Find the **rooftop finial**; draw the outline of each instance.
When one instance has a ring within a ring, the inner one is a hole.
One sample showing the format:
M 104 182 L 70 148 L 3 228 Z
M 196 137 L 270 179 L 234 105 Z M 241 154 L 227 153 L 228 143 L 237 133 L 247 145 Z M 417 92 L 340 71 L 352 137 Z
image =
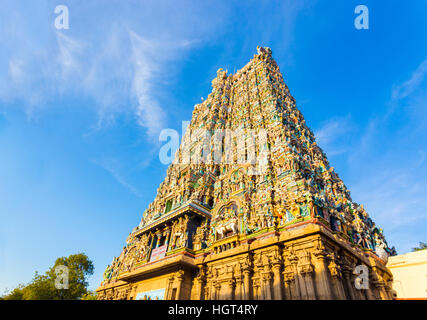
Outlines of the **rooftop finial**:
M 272 51 L 271 48 L 267 47 L 263 47 L 257 46 L 257 53 L 260 54 L 267 54 L 265 55 L 270 56 L 272 55 Z

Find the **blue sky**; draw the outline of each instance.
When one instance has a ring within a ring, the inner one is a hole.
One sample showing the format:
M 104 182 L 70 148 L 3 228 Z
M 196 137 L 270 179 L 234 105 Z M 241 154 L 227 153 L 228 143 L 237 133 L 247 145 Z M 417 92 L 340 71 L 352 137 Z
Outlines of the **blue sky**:
M 243 1 L 89 1 L 27 1 L 5 0 L 0 8 L 0 291 L 31 281 L 34 271 L 44 272 L 59 257 L 83 251 L 95 262 L 95 274 L 90 279 L 90 289 L 96 289 L 106 265 L 120 252 L 131 229 L 139 223 L 142 213 L 155 196 L 156 190 L 165 175 L 166 166 L 159 162 L 159 131 L 164 128 L 181 129 L 181 122 L 190 120 L 194 105 L 210 93 L 212 80 L 220 67 L 232 72 L 244 66 L 252 57 L 258 45 L 269 46 L 300 109 L 322 148 L 351 192 L 354 201 L 363 204 L 375 222 L 383 228 L 387 241 L 401 253 L 408 252 L 421 241 L 426 241 L 427 219 L 427 40 L 427 1 Z M 369 30 L 357 30 L 354 26 L 354 7 L 364 3 L 369 9 Z M 54 8 L 61 3 L 69 7 L 69 30 L 56 30 Z

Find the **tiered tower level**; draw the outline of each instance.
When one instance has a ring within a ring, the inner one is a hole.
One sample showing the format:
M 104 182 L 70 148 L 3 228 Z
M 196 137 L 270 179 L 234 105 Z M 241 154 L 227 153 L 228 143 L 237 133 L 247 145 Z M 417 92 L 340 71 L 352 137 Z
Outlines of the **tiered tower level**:
M 121 253 L 104 272 L 104 280 L 97 290 L 101 299 L 363 299 L 391 299 L 391 274 L 385 267 L 386 259 L 396 251 L 388 247 L 381 229 L 376 226 L 362 206 L 352 201 L 349 191 L 329 163 L 325 154 L 315 141 L 314 133 L 309 129 L 286 84 L 269 48 L 258 48 L 258 52 L 249 63 L 234 75 L 220 69 L 212 83 L 213 89 L 205 101 L 195 106 L 190 124 L 154 200 L 144 212 L 140 224 L 131 232 Z M 355 281 L 360 271 L 359 265 L 366 266 L 367 278 L 357 288 Z

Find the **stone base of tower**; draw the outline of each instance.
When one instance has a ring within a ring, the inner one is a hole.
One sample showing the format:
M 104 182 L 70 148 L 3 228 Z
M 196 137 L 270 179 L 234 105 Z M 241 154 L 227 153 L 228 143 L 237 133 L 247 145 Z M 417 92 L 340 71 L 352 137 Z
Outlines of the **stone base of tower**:
M 207 252 L 193 252 L 187 248 L 156 262 L 146 264 L 129 273 L 121 274 L 117 281 L 98 288 L 99 299 L 162 299 L 175 300 L 248 299 L 252 300 L 275 299 L 281 300 L 338 299 L 359 300 L 392 299 L 392 274 L 385 266 L 384 262 L 371 252 L 363 250 L 359 247 L 351 245 L 343 234 L 333 232 L 317 218 L 279 230 L 273 230 L 241 239 L 235 236 L 216 241 Z M 361 265 L 368 268 L 357 267 Z

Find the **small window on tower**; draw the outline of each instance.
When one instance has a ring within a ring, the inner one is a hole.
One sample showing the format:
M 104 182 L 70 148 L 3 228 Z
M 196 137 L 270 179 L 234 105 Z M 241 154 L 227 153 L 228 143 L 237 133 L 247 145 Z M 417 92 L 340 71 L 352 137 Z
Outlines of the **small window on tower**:
M 166 213 L 170 211 L 172 207 L 172 200 L 168 200 L 166 203 L 165 212 Z

